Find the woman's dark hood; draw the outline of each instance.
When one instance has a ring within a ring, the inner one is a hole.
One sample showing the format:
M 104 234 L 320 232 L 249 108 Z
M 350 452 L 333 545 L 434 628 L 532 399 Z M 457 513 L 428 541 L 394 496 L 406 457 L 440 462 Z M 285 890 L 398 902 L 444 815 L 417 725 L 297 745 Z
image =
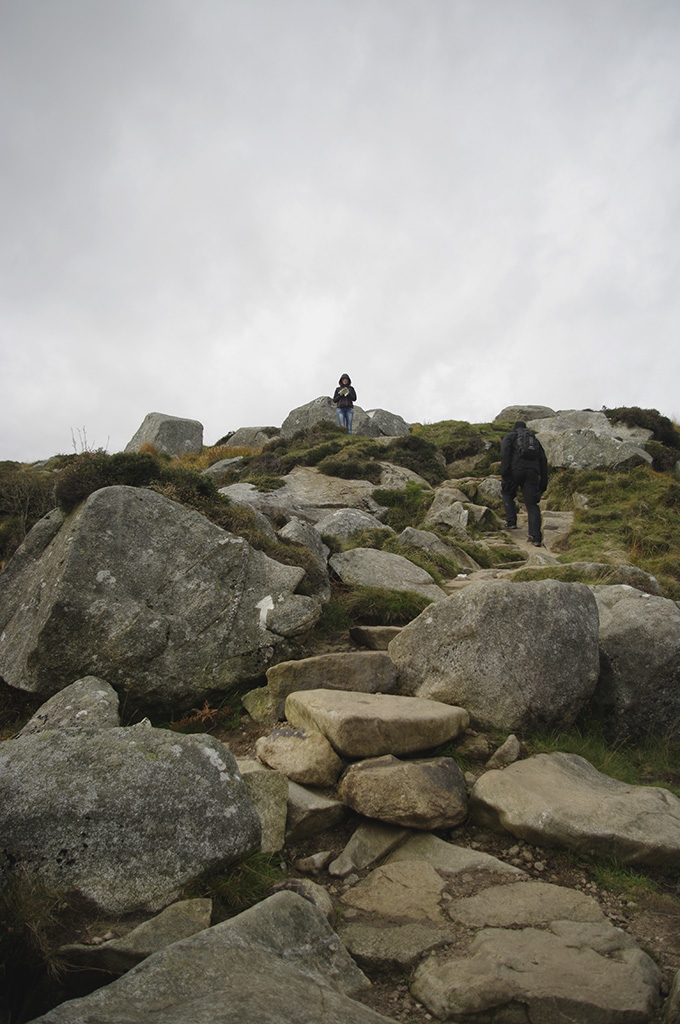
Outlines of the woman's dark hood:
M 351 379 L 348 374 L 344 373 L 346 374 L 342 374 L 339 380 L 339 386 L 343 386 L 342 385 L 343 378 L 347 378 L 349 385 L 351 385 Z

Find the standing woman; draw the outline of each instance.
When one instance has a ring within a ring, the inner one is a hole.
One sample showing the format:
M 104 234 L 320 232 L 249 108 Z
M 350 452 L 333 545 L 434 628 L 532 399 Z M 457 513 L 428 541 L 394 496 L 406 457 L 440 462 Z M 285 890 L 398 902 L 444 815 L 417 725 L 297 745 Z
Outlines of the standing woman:
M 353 408 L 353 404 L 357 397 L 355 390 L 352 386 L 350 377 L 344 373 L 339 380 L 339 385 L 335 390 L 333 401 L 337 407 L 337 413 L 338 423 L 340 427 L 346 427 L 348 433 L 352 434 Z

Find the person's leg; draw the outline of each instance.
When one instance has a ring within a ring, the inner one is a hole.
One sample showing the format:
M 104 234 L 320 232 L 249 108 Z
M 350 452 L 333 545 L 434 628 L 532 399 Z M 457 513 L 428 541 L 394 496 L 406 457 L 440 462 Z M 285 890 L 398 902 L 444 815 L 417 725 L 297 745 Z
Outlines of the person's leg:
M 542 541 L 541 520 L 541 514 L 538 502 L 540 501 L 539 478 L 539 472 L 533 471 L 528 471 L 522 484 L 522 497 L 527 510 L 529 538 L 539 545 Z
M 336 410 L 337 416 L 338 424 L 341 428 L 345 428 L 345 414 L 346 410 L 338 406 Z
M 352 432 L 353 412 L 353 408 L 347 408 L 345 411 L 346 420 L 348 433 L 351 434 Z
M 505 511 L 506 522 L 505 525 L 511 528 L 516 527 L 517 521 L 517 512 L 515 502 L 515 497 L 517 489 L 515 485 L 508 486 L 503 481 L 502 486 L 501 494 Z

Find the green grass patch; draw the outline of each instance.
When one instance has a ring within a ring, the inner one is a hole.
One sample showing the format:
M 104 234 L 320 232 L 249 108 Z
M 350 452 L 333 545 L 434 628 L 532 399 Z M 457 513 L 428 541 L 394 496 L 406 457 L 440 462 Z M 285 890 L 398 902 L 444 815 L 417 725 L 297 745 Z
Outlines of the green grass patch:
M 403 556 L 416 565 L 423 569 L 431 575 L 435 583 L 440 583 L 444 580 L 454 578 L 461 570 L 461 566 L 456 562 L 453 550 L 450 557 L 442 553 L 428 551 L 422 548 L 407 544 L 399 544 L 394 537 L 390 537 L 383 545 L 383 550 Z
M 561 553 L 572 561 L 632 564 L 656 576 L 664 595 L 675 600 L 680 600 L 680 485 L 670 474 L 658 473 L 648 467 L 637 467 L 628 471 L 601 471 L 577 472 L 570 470 L 557 470 L 552 473 L 546 496 L 546 507 L 550 509 L 574 509 L 574 522 L 570 534 L 561 545 Z M 576 494 L 585 496 L 588 507 L 584 509 L 577 507 Z
M 661 886 L 653 879 L 647 875 L 630 867 L 613 860 L 605 862 L 596 861 L 590 869 L 590 874 L 594 882 L 599 886 L 617 894 L 632 897 L 640 896 L 642 894 L 658 894 L 662 892 Z
M 383 521 L 395 531 L 400 532 L 408 526 L 417 527 L 423 520 L 427 511 L 434 500 L 434 492 L 410 480 L 403 489 L 376 489 L 373 493 L 374 500 L 380 505 L 389 507 Z
M 504 434 L 512 429 L 512 422 L 503 422 L 484 424 L 471 424 L 465 421 L 448 420 L 432 424 L 414 424 L 412 428 L 413 434 L 433 444 L 449 463 L 472 457 L 478 457 L 478 462 L 470 472 L 471 476 L 486 476 L 500 460 L 500 443 Z
M 328 638 L 338 637 L 356 625 L 405 625 L 419 615 L 432 602 L 423 596 L 405 591 L 399 591 L 382 588 L 356 587 L 352 588 L 337 582 L 333 582 L 331 599 L 323 608 L 321 616 L 315 627 L 314 632 L 317 636 Z
M 213 923 L 217 923 L 233 916 L 260 902 L 269 895 L 276 884 L 284 879 L 284 873 L 272 857 L 259 853 L 254 853 L 238 863 L 234 864 L 223 870 L 212 874 L 186 888 L 184 892 L 185 898 L 211 898 L 213 902 Z
M 535 734 L 525 738 L 525 743 L 530 754 L 563 752 L 579 755 L 588 761 L 600 772 L 629 785 L 650 785 L 661 786 L 680 796 L 680 742 L 669 737 L 661 738 L 651 736 L 637 744 L 620 742 L 614 743 L 607 739 L 600 723 L 593 719 L 583 716 L 572 730 L 547 734 Z
M 552 579 L 563 582 L 572 583 L 580 582 L 589 585 L 609 584 L 615 581 L 611 570 L 606 565 L 598 567 L 594 573 L 588 573 L 574 568 L 569 564 L 545 567 L 521 569 L 514 573 L 511 579 L 517 582 L 535 581 L 539 580 Z
M 383 449 L 383 456 L 384 460 L 411 470 L 428 481 L 431 485 L 435 485 L 443 481 L 447 476 L 446 469 L 438 455 L 437 446 L 427 438 L 415 434 L 411 434 L 396 438 Z

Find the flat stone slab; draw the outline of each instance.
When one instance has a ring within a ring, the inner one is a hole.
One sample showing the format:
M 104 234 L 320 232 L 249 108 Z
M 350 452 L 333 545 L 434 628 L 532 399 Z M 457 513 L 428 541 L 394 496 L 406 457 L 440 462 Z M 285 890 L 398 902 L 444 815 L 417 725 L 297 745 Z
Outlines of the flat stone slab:
M 96 945 L 74 944 L 61 947 L 59 951 L 70 965 L 83 965 L 116 974 L 123 974 L 155 952 L 211 926 L 212 899 L 198 898 L 172 904 L 156 916 L 144 922 L 125 935 Z
M 463 733 L 469 724 L 469 716 L 464 709 L 430 700 L 385 694 L 363 694 L 338 691 L 310 690 L 290 694 L 286 701 L 285 710 L 288 721 L 296 727 L 315 729 L 325 735 L 339 755 L 351 758 L 375 757 L 385 754 L 405 754 L 433 748 Z
M 361 966 L 381 968 L 411 970 L 426 953 L 450 942 L 454 936 L 453 928 L 449 931 L 443 928 L 421 923 L 409 922 L 394 926 L 359 922 L 349 922 L 339 925 L 336 931 L 344 945 Z
M 398 626 L 355 626 L 350 628 L 350 638 L 356 643 L 368 649 L 380 651 L 386 651 L 390 643 L 400 632 L 402 627 Z
M 557 920 L 547 930 L 530 928 L 516 930 L 484 929 L 473 940 L 468 958 L 437 960 L 437 953 L 429 957 L 416 969 L 411 987 L 411 994 L 442 1020 L 474 1019 L 482 1024 L 512 1024 L 529 1020 L 533 1024 L 627 1024 L 649 1021 L 660 1003 L 660 972 L 651 959 L 622 931 L 606 923 L 578 923 Z
M 388 918 L 392 920 L 428 921 L 444 924 L 445 918 L 439 903 L 446 883 L 432 866 L 422 861 L 403 861 L 378 867 L 341 897 L 342 903 L 372 915 Z
M 488 854 L 447 842 L 434 835 L 414 833 L 387 858 L 388 863 L 404 860 L 426 860 L 440 872 L 449 875 L 457 875 L 462 873 L 483 871 L 495 874 L 506 874 L 525 878 L 527 874 L 519 868 L 508 864 Z
M 567 920 L 583 922 L 602 922 L 605 917 L 597 902 L 591 897 L 572 889 L 539 881 L 519 881 L 508 884 L 492 885 L 475 895 L 457 900 L 450 905 L 449 912 L 451 919 L 471 927 L 496 927 L 531 926 L 550 923 L 555 920 Z
M 252 801 L 260 821 L 262 832 L 260 846 L 260 851 L 265 854 L 271 854 L 280 851 L 285 843 L 285 833 L 288 811 L 289 781 L 282 772 L 264 767 L 260 762 L 250 758 L 237 759 L 237 765 L 241 774 L 247 791 Z
M 624 784 L 599 772 L 586 760 L 576 755 L 557 753 L 538 755 L 516 763 L 501 771 L 488 771 L 479 778 L 470 795 L 470 810 L 475 821 L 483 826 L 507 831 L 532 844 L 562 846 L 585 855 L 616 856 L 623 864 L 655 866 L 677 865 L 680 858 L 680 799 L 665 789 Z

